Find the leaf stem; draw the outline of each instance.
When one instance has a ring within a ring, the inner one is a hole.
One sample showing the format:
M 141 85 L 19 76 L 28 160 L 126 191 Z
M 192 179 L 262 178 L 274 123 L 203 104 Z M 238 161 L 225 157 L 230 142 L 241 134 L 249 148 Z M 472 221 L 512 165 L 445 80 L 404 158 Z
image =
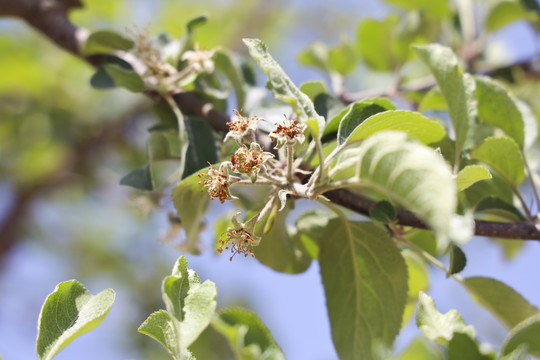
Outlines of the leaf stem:
M 287 169 L 286 178 L 289 183 L 293 183 L 293 171 L 294 153 L 293 144 L 288 143 L 286 144 L 287 160 Z
M 528 178 L 533 191 L 533 193 L 537 206 L 537 214 L 539 210 L 540 212 L 540 193 L 539 195 L 538 189 L 535 183 L 534 178 L 533 172 L 532 172 L 525 155 L 522 151 L 522 158 L 523 158 L 527 173 Z
M 185 168 L 187 151 L 189 146 L 189 141 L 187 133 L 185 128 L 185 124 L 183 115 L 170 93 L 165 93 L 161 95 L 165 98 L 175 115 L 177 119 L 178 125 L 179 137 L 181 144 L 180 164 L 178 169 L 176 173 L 178 174 L 178 181 L 180 181 L 184 172 Z

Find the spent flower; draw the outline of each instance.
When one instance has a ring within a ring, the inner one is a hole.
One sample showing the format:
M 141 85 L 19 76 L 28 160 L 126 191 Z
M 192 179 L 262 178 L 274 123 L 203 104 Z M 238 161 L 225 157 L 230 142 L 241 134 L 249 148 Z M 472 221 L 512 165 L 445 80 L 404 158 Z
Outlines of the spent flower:
M 297 143 L 302 143 L 305 141 L 304 130 L 308 127 L 304 124 L 298 122 L 298 120 L 288 120 L 286 117 L 282 124 L 276 124 L 277 128 L 271 132 L 269 136 L 277 141 L 276 148 L 280 148 L 286 144 L 293 145 Z
M 181 60 L 187 61 L 188 65 L 192 69 L 197 73 L 213 73 L 215 68 L 214 61 L 211 59 L 215 52 L 214 50 L 209 51 L 196 49 L 194 50 L 189 50 L 183 53 Z
M 244 140 L 249 143 L 255 141 L 255 135 L 257 131 L 257 122 L 261 119 L 256 116 L 249 117 L 245 117 L 240 114 L 237 110 L 232 110 L 235 114 L 235 118 L 233 121 L 226 123 L 229 127 L 229 131 L 226 135 L 224 141 L 225 141 L 229 138 L 233 138 L 238 144 L 242 144 Z
M 261 238 L 253 234 L 254 230 L 249 224 L 249 222 L 245 224 L 238 221 L 239 212 L 232 217 L 233 227 L 228 228 L 224 239 L 221 238 L 218 240 L 219 246 L 217 250 L 220 254 L 225 250 L 231 250 L 232 254 L 230 262 L 236 254 L 244 254 L 245 257 L 250 256 L 254 257 L 253 247 L 259 245 Z
M 197 175 L 201 178 L 206 178 L 198 182 L 203 184 L 207 189 L 207 191 L 212 200 L 218 198 L 222 204 L 226 200 L 235 198 L 230 193 L 229 187 L 231 183 L 231 178 L 229 175 L 228 168 L 230 164 L 229 162 L 222 162 L 218 170 L 211 164 L 208 171 L 209 172 Z
M 244 145 L 238 149 L 232 157 L 231 161 L 233 170 L 250 176 L 252 182 L 256 181 L 260 170 L 268 160 L 274 157 L 274 155 L 268 152 L 264 152 L 258 143 L 252 142 L 249 149 Z

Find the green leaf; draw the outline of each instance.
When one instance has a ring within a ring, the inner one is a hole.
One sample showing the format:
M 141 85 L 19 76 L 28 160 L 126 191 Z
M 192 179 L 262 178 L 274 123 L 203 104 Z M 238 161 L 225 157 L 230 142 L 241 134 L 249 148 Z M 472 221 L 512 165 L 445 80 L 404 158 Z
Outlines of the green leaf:
M 482 180 L 491 179 L 492 176 L 488 169 L 480 165 L 468 165 L 461 170 L 458 174 L 456 180 L 458 191 L 462 191 L 466 189 L 475 183 Z
M 524 121 L 521 113 L 518 107 L 517 100 L 502 84 L 490 78 L 477 76 L 475 77 L 477 89 L 478 113 L 479 119 L 494 126 L 501 128 L 508 136 L 513 138 L 522 149 L 524 145 Z
M 243 109 L 245 105 L 246 95 L 246 89 L 244 77 L 241 66 L 238 61 L 230 51 L 223 49 L 218 49 L 212 57 L 215 64 L 216 69 L 224 74 L 230 81 L 235 91 L 237 106 L 238 109 Z
M 519 1 L 513 0 L 507 0 L 505 1 L 500 1 L 494 6 L 490 10 L 485 20 L 484 26 L 487 31 L 493 32 L 502 28 L 518 20 L 536 20 L 537 18 L 527 11 Z
M 424 260 L 417 253 L 405 248 L 402 253 L 406 263 L 408 271 L 408 287 L 407 302 L 404 313 L 403 320 L 403 328 L 414 314 L 417 306 L 419 293 L 422 291 L 427 291 L 429 287 L 429 269 Z
M 375 70 L 384 71 L 388 71 L 392 70 L 402 62 L 407 55 L 402 54 L 404 49 L 399 49 L 399 31 L 400 19 L 398 16 L 392 15 L 381 21 L 369 18 L 362 21 L 357 30 L 357 46 L 361 55 L 368 66 Z M 408 44 L 404 44 L 404 47 L 408 53 Z
M 459 333 L 454 333 L 453 337 L 450 341 L 448 345 L 448 360 L 494 360 L 494 357 L 491 357 L 480 352 L 478 343 L 474 340 L 467 334 Z
M 384 112 L 378 113 L 368 118 L 362 122 L 351 131 L 344 130 L 343 128 L 350 129 L 350 126 L 344 125 L 344 121 L 342 120 L 338 134 L 338 143 L 344 143 L 348 144 L 365 139 L 377 132 L 386 130 L 403 131 L 425 144 L 433 143 L 442 140 L 446 134 L 443 126 L 439 123 L 429 119 L 419 113 L 402 110 L 390 110 Z
M 111 289 L 106 289 L 95 295 L 91 295 L 83 285 L 74 279 L 57 285 L 55 289 L 46 299 L 40 313 L 38 325 L 38 334 L 36 344 L 36 349 L 39 360 L 47 360 L 51 359 L 76 338 L 92 330 L 102 323 L 111 308 L 115 298 L 115 292 Z
M 438 18 L 442 18 L 447 16 L 451 13 L 450 6 L 447 0 L 383 0 L 388 3 L 409 11 L 421 11 L 427 15 L 434 16 Z
M 492 196 L 483 199 L 476 205 L 475 209 L 475 213 L 488 216 L 497 218 L 498 220 L 514 222 L 525 222 L 526 220 L 525 216 L 514 206 L 497 197 Z
M 324 119 L 318 115 L 312 102 L 307 95 L 301 92 L 294 84 L 279 65 L 272 57 L 269 53 L 266 44 L 257 39 L 242 39 L 248 48 L 251 56 L 256 60 L 261 68 L 268 76 L 269 80 L 267 86 L 273 93 L 275 97 L 284 101 L 290 104 L 297 115 L 299 121 L 307 124 L 311 131 L 314 137 L 320 137 L 322 131 L 325 125 Z
M 169 314 L 166 310 L 161 309 L 153 313 L 139 326 L 138 331 L 139 332 L 159 342 L 175 359 L 178 354 L 178 350 L 175 326 Z
M 319 260 L 322 278 L 324 285 L 334 344 L 341 359 L 372 359 L 372 346 L 375 340 L 386 346 L 391 345 L 400 329 L 407 295 L 407 268 L 398 248 L 393 240 L 382 230 L 371 223 L 351 222 L 342 222 L 339 218 L 329 221 L 321 237 Z
M 447 275 L 448 276 L 458 273 L 462 271 L 466 265 L 466 257 L 463 251 L 457 246 L 452 244 L 450 247 L 450 266 Z
M 208 122 L 201 118 L 193 117 L 185 117 L 184 122 L 189 141 L 189 146 L 187 150 L 185 168 L 182 177 L 184 179 L 210 164 L 217 163 L 219 159 L 218 151 L 219 151 L 215 138 L 214 132 Z
M 528 348 L 527 344 L 522 344 L 517 347 L 510 353 L 502 357 L 500 357 L 500 360 L 530 360 L 530 358 L 528 355 Z
M 396 210 L 390 202 L 386 201 L 379 201 L 373 208 L 369 210 L 369 215 L 371 218 L 384 224 L 388 224 L 392 222 L 396 219 Z
M 340 132 L 341 136 L 338 135 L 338 138 L 343 137 L 343 140 L 361 123 L 368 118 L 376 114 L 389 110 L 393 110 L 397 107 L 387 98 L 372 98 L 370 99 L 364 99 L 358 102 L 354 102 L 343 109 L 336 115 L 332 117 L 326 117 L 330 119 L 324 131 L 323 135 L 325 138 L 334 134 L 335 133 Z
M 343 37 L 340 42 L 340 44 L 333 48 L 329 52 L 329 64 L 331 69 L 335 71 L 341 75 L 346 75 L 351 72 L 355 70 L 357 66 L 356 55 L 354 47 L 352 43 L 345 37 Z
M 167 179 L 178 167 L 180 163 L 181 149 L 181 145 L 177 129 L 168 129 L 166 130 L 155 130 L 151 132 L 147 142 L 147 150 L 151 176 L 153 187 L 158 187 L 167 180 Z
M 305 48 L 301 50 L 297 57 L 299 63 L 304 66 L 309 66 L 317 68 L 325 72 L 329 72 L 330 68 L 329 61 L 329 50 L 326 44 L 317 41 L 310 44 Z
M 121 50 L 125 51 L 129 50 L 134 46 L 134 42 L 130 39 L 116 32 L 108 30 L 100 30 L 91 34 L 86 41 L 82 50 L 82 54 L 86 56 L 98 54 L 105 54 L 110 53 L 115 50 Z
M 508 335 L 502 347 L 501 354 L 506 355 L 512 352 L 521 345 L 525 345 L 529 353 L 537 357 L 540 357 L 540 315 L 538 314 L 526 319 L 513 328 Z
M 303 213 L 296 219 L 295 224 L 302 243 L 309 254 L 313 259 L 318 259 L 319 253 L 319 245 L 323 229 L 327 226 L 329 220 L 335 217 L 335 214 L 319 209 L 313 209 Z
M 300 87 L 300 91 L 307 95 L 312 101 L 315 101 L 315 99 L 318 95 L 323 94 L 328 94 L 329 92 L 328 88 L 325 82 L 321 80 L 314 80 L 310 81 L 307 81 L 301 84 Z
M 436 310 L 434 299 L 421 291 L 419 298 L 420 302 L 417 312 L 417 325 L 427 339 L 445 344 L 452 339 L 455 333 L 461 333 L 470 335 L 473 339 L 475 336 L 473 326 L 467 326 L 459 313 L 455 310 L 451 310 L 445 314 L 442 314 Z
M 432 345 L 427 343 L 424 339 L 420 338 L 415 338 L 409 345 L 397 358 L 397 360 L 444 360 L 445 358 L 443 352 L 438 348 Z
M 123 177 L 120 181 L 120 185 L 130 186 L 137 189 L 141 190 L 152 191 L 154 188 L 152 181 L 151 171 L 150 170 L 150 166 L 146 165 L 145 167 L 138 169 L 132 171 Z
M 448 109 L 446 102 L 443 96 L 438 87 L 434 87 L 428 91 L 422 99 L 418 107 L 418 112 L 424 112 L 428 110 L 439 111 L 447 111 Z
M 452 222 L 456 221 L 456 185 L 452 177 L 451 171 L 447 163 L 433 150 L 423 145 L 409 139 L 404 132 L 383 131 L 375 134 L 368 138 L 357 147 L 343 151 L 339 156 L 329 174 L 332 180 L 338 180 L 345 179 L 349 185 L 355 185 L 382 193 L 395 203 L 415 213 L 421 218 L 436 232 L 438 240 L 438 248 L 444 250 L 449 243 L 449 239 L 455 237 Z M 461 243 L 465 239 L 459 239 Z
M 464 284 L 467 289 L 475 301 L 485 308 L 490 311 L 503 323 L 509 328 L 512 328 L 522 321 L 529 317 L 538 313 L 538 309 L 533 306 L 518 293 L 510 287 L 494 279 L 483 277 L 472 277 L 464 279 Z
M 448 106 L 450 117 L 454 128 L 456 144 L 456 157 L 459 157 L 468 136 L 469 129 L 472 125 L 476 114 L 475 91 L 475 84 L 471 77 L 463 73 L 459 65 L 458 59 L 450 48 L 437 44 L 429 44 L 431 45 L 415 46 L 414 48 L 420 58 L 428 67 L 434 76 L 445 99 Z
M 202 228 L 203 218 L 208 208 L 210 199 L 207 193 L 202 190 L 202 185 L 197 183 L 201 180 L 197 174 L 193 174 L 180 182 L 173 190 L 172 194 L 173 202 L 186 233 L 187 242 L 185 246 L 187 251 L 192 253 L 198 251 L 197 247 L 199 243 L 199 233 Z
M 140 92 L 144 90 L 144 83 L 140 75 L 135 72 L 136 71 L 126 69 L 116 64 L 109 63 L 104 65 L 103 67 L 105 71 L 113 80 L 115 85 L 125 88 L 132 92 Z
M 262 240 L 258 246 L 254 248 L 255 257 L 263 264 L 279 272 L 292 273 L 300 273 L 306 271 L 310 265 L 312 259 L 307 252 L 300 239 L 300 236 L 287 227 L 286 222 L 287 217 L 295 200 L 288 200 L 289 203 L 283 211 L 278 212 L 275 216 L 274 224 L 268 233 L 262 236 Z M 256 228 L 257 233 L 262 234 L 266 218 L 263 219 Z
M 284 360 L 285 357 L 282 351 L 263 322 L 253 312 L 239 308 L 226 308 L 219 311 L 217 316 L 212 320 L 212 326 L 219 332 L 225 336 L 238 359 L 243 360 L 259 359 L 278 360 Z
M 472 158 L 483 162 L 490 166 L 493 170 L 497 171 L 508 183 L 515 187 L 519 185 L 525 178 L 524 163 L 519 146 L 512 138 L 506 137 L 490 137 L 486 139 L 475 149 L 471 153 Z

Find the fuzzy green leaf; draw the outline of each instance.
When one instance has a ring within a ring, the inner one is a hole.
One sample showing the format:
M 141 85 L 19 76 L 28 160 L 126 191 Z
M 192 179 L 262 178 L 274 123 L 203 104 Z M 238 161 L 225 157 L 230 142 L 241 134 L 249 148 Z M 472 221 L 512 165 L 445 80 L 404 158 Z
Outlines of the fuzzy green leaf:
M 502 322 L 509 328 L 512 328 L 525 319 L 538 313 L 538 309 L 531 304 L 512 288 L 503 283 L 491 278 L 481 277 L 471 277 L 464 280 L 464 284 L 467 289 L 475 301 L 485 308 L 490 311 Z
M 161 309 L 153 313 L 139 326 L 138 331 L 139 332 L 150 337 L 160 343 L 175 359 L 179 354 L 179 350 L 177 344 L 178 340 L 176 334 L 174 323 L 166 310 Z
M 375 341 L 389 347 L 400 330 L 407 293 L 407 269 L 398 247 L 385 231 L 370 223 L 352 222 L 343 223 L 339 218 L 329 221 L 321 236 L 320 252 L 319 257 L 321 273 L 326 295 L 328 311 L 330 319 L 334 344 L 341 359 L 372 359 L 372 346 Z
M 451 171 L 447 163 L 433 150 L 421 144 L 409 139 L 404 132 L 382 131 L 371 136 L 357 147 L 343 151 L 339 156 L 329 174 L 332 180 L 338 180 L 345 179 L 349 185 L 355 185 L 381 193 L 390 198 L 392 202 L 415 213 L 425 221 L 437 233 L 439 249 L 445 250 L 450 238 L 464 242 L 464 238 L 457 239 L 452 223 L 459 218 L 455 215 L 456 209 L 456 185 L 452 177 Z
M 38 334 L 36 344 L 36 349 L 39 360 L 47 360 L 51 359 L 76 338 L 92 330 L 102 323 L 111 308 L 115 298 L 115 292 L 111 289 L 104 290 L 96 295 L 91 295 L 83 285 L 74 279 L 57 285 L 55 289 L 46 299 L 40 313 L 38 325 Z
M 471 155 L 473 159 L 479 160 L 485 163 L 500 174 L 509 183 L 514 186 L 518 186 L 525 178 L 524 163 L 519 146 L 512 138 L 506 137 L 489 137 L 482 142 L 477 148 L 472 151 Z
M 130 49 L 134 46 L 134 41 L 116 32 L 108 30 L 100 30 L 91 34 L 86 41 L 82 50 L 82 54 L 86 56 L 97 54 L 106 54 L 116 50 L 122 50 L 126 51 Z
M 524 122 L 517 101 L 502 84 L 490 78 L 477 76 L 475 77 L 477 89 L 478 113 L 479 119 L 494 126 L 501 128 L 506 134 L 514 139 L 522 149 L 524 145 Z
M 473 326 L 467 326 L 459 313 L 455 310 L 451 310 L 444 315 L 437 311 L 434 300 L 426 294 L 421 292 L 419 297 L 420 303 L 417 312 L 417 317 L 416 319 L 419 329 L 423 332 L 424 336 L 430 340 L 440 342 L 445 344 L 452 339 L 455 333 L 462 333 L 470 335 L 473 339 L 475 336 Z
M 492 176 L 488 169 L 480 165 L 470 165 L 463 168 L 458 174 L 456 180 L 458 191 L 462 191 L 466 189 L 475 183 L 482 180 L 491 179 Z
M 373 115 L 362 122 L 350 132 L 342 130 L 343 121 L 341 122 L 338 137 L 338 142 L 348 144 L 365 139 L 377 132 L 388 130 L 401 131 L 405 132 L 425 144 L 433 143 L 441 140 L 446 134 L 444 128 L 441 124 L 415 112 L 402 110 L 390 110 Z
M 186 251 L 193 253 L 198 251 L 199 233 L 202 228 L 203 218 L 209 205 L 210 199 L 208 195 L 203 189 L 202 185 L 197 183 L 201 180 L 196 173 L 183 180 L 173 189 L 172 196 L 174 205 L 176 209 L 182 225 L 186 232 L 187 243 L 186 244 Z
M 266 359 L 271 360 L 284 360 L 285 356 L 271 334 L 269 330 L 256 314 L 248 310 L 237 308 L 227 308 L 219 311 L 217 316 L 212 320 L 212 326 L 226 338 L 239 360 L 244 360 Z
M 448 106 L 448 111 L 454 128 L 456 144 L 456 156 L 460 156 L 461 151 L 467 139 L 469 130 L 476 115 L 475 84 L 471 77 L 463 73 L 459 65 L 458 59 L 450 48 L 437 44 L 429 44 L 431 45 L 415 46 L 414 48 L 420 58 L 428 67 L 435 78 L 444 97 Z
M 526 319 L 513 328 L 508 335 L 502 347 L 501 354 L 506 355 L 512 352 L 520 346 L 525 346 L 528 352 L 536 357 L 540 357 L 540 314 L 537 314 Z
M 310 129 L 314 137 L 320 137 L 325 125 L 324 119 L 318 115 L 312 102 L 307 95 L 301 92 L 294 84 L 286 74 L 281 67 L 271 56 L 265 43 L 257 39 L 242 39 L 249 50 L 250 55 L 256 60 L 261 68 L 268 76 L 269 80 L 267 86 L 273 93 L 275 97 L 284 101 L 290 104 L 297 115 L 300 122 L 306 123 Z
M 113 80 L 116 86 L 123 87 L 132 92 L 140 92 L 144 90 L 144 83 L 140 75 L 135 72 L 136 71 L 126 69 L 116 64 L 109 63 L 104 65 L 103 67 L 105 71 Z

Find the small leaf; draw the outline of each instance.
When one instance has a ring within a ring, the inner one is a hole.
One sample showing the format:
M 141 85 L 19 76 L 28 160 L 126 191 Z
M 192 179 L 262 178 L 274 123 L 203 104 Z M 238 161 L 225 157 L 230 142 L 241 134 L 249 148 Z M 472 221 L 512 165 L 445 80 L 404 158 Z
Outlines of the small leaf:
M 494 6 L 490 10 L 485 20 L 485 29 L 490 32 L 493 32 L 502 28 L 518 20 L 537 20 L 537 18 L 527 11 L 519 1 L 505 0 L 507 1 L 500 1 Z
M 324 81 L 320 80 L 313 80 L 311 81 L 307 81 L 301 84 L 300 87 L 300 91 L 307 95 L 314 103 L 316 97 L 321 94 L 328 94 L 329 92 L 328 88 Z M 321 116 L 323 116 L 322 113 Z
M 138 328 L 138 332 L 148 336 L 160 343 L 174 358 L 179 352 L 177 344 L 178 339 L 176 337 L 175 328 L 170 316 L 166 310 L 158 310 L 150 315 Z
M 282 211 L 285 207 L 287 200 L 287 194 L 290 193 L 286 190 L 282 190 L 284 189 L 280 190 L 279 189 L 278 196 L 280 203 L 279 211 Z
M 319 260 L 322 278 L 326 295 L 328 312 L 331 324 L 334 345 L 341 359 L 372 359 L 372 348 L 375 341 L 379 341 L 381 345 L 390 346 L 393 342 L 400 329 L 407 295 L 407 268 L 398 248 L 393 240 L 382 230 L 370 223 L 350 222 L 345 223 L 337 218 L 329 221 L 321 236 Z
M 215 140 L 215 136 L 213 130 L 207 121 L 196 117 L 185 117 L 184 122 L 189 141 L 189 146 L 187 150 L 185 168 L 182 177 L 184 179 L 207 166 L 209 163 L 213 164 L 218 162 L 219 158 L 218 152 L 219 150 Z
M 96 295 L 92 295 L 77 280 L 70 280 L 57 285 L 54 291 L 46 299 L 40 313 L 38 325 L 38 334 L 36 345 L 38 359 L 43 360 L 51 359 L 76 338 L 92 330 L 102 323 L 111 308 L 115 298 L 115 292 L 111 289 L 104 290 Z
M 340 124 L 340 130 L 338 134 L 338 143 L 344 143 L 348 144 L 365 139 L 377 132 L 386 130 L 401 131 L 405 132 L 425 144 L 433 143 L 442 140 L 446 134 L 443 126 L 439 123 L 429 119 L 418 113 L 402 110 L 390 110 L 384 112 L 378 113 L 368 118 L 362 122 L 351 131 L 343 131 L 342 122 Z
M 448 0 L 384 0 L 384 1 L 393 5 L 398 6 L 403 9 L 410 11 L 420 11 L 434 17 L 441 18 L 445 17 L 451 14 L 451 9 Z
M 108 30 L 100 30 L 91 34 L 86 41 L 82 50 L 82 55 L 87 56 L 97 54 L 108 54 L 115 50 L 122 50 L 126 51 L 130 49 L 134 46 L 134 42 L 130 39 L 116 32 Z
M 437 233 L 439 249 L 444 250 L 450 241 L 455 235 L 452 225 L 456 210 L 456 186 L 447 163 L 433 150 L 423 145 L 408 139 L 406 134 L 401 132 L 383 131 L 375 134 L 368 138 L 357 147 L 343 151 L 329 173 L 332 180 L 346 179 L 348 184 L 361 186 L 366 189 L 373 189 L 391 199 L 393 203 L 403 207 L 415 213 L 425 221 Z
M 388 224 L 392 222 L 396 219 L 396 210 L 390 202 L 386 201 L 379 201 L 375 206 L 375 207 L 369 210 L 369 215 L 371 218 L 384 224 Z
M 355 50 L 353 45 L 347 38 L 343 37 L 340 42 L 340 44 L 333 48 L 329 52 L 329 63 L 331 70 L 335 71 L 342 75 L 346 75 L 351 72 L 355 70 L 357 66 L 356 59 L 356 55 Z
M 448 345 L 448 360 L 494 360 L 494 358 L 487 355 L 481 353 L 479 348 L 479 344 L 474 340 L 467 334 L 459 333 L 454 333 L 453 337 L 450 341 Z
M 429 269 L 425 261 L 417 253 L 407 249 L 403 249 L 402 254 L 406 263 L 408 271 L 408 286 L 407 303 L 405 308 L 402 327 L 404 327 L 414 314 L 416 310 L 418 302 L 418 296 L 421 291 L 427 291 L 429 287 Z
M 455 310 L 451 310 L 445 314 L 442 314 L 436 310 L 434 299 L 421 291 L 419 298 L 420 302 L 417 312 L 417 324 L 420 330 L 423 332 L 424 336 L 430 340 L 440 342 L 444 344 L 451 340 L 455 333 L 461 333 L 470 335 L 473 339 L 475 336 L 473 326 L 467 326 L 459 313 Z
M 356 127 L 368 118 L 376 114 L 389 110 L 394 110 L 396 107 L 388 98 L 371 98 L 352 103 L 342 110 L 336 115 L 332 117 L 326 116 L 330 119 L 324 131 L 323 135 L 325 138 L 330 136 L 339 131 L 338 139 L 342 139 L 344 141 Z
M 524 170 L 525 166 L 518 144 L 511 138 L 507 137 L 490 137 L 486 139 L 475 149 L 471 153 L 472 158 L 478 160 L 482 161 L 503 176 L 506 181 L 513 186 L 517 186 L 524 180 L 525 176 Z
M 197 252 L 197 248 L 199 241 L 199 232 L 201 231 L 203 218 L 209 205 L 210 198 L 203 190 L 202 185 L 197 183 L 201 180 L 197 174 L 193 174 L 180 182 L 173 190 L 172 194 L 173 202 L 186 233 L 187 242 L 185 250 L 192 253 Z
M 494 126 L 501 128 L 508 136 L 513 138 L 522 149 L 524 145 L 524 121 L 518 105 L 518 100 L 500 83 L 490 78 L 477 76 L 475 77 L 477 89 L 478 113 L 479 119 Z
M 313 42 L 305 48 L 301 50 L 297 57 L 299 63 L 304 66 L 309 66 L 317 68 L 325 72 L 328 72 L 330 68 L 329 61 L 329 50 L 326 44 L 319 42 Z
M 243 109 L 245 104 L 246 96 L 246 89 L 245 82 L 241 66 L 235 58 L 233 54 L 224 49 L 218 49 L 212 57 L 215 64 L 216 69 L 225 75 L 231 83 L 235 91 L 237 106 L 238 109 Z
M 415 46 L 414 48 L 422 61 L 427 65 L 434 76 L 445 99 L 448 106 L 450 117 L 454 128 L 456 145 L 456 157 L 460 156 L 461 151 L 467 139 L 469 130 L 472 125 L 476 115 L 475 84 L 471 77 L 463 73 L 457 58 L 451 49 L 438 44 L 429 44 L 431 45 Z
M 439 111 L 449 111 L 444 97 L 438 87 L 433 87 L 435 88 L 430 89 L 422 99 L 418 107 L 418 112 L 424 112 L 428 110 Z
M 384 71 L 390 71 L 400 64 L 402 59 L 396 51 L 396 46 L 399 42 L 398 37 L 400 18 L 394 15 L 387 18 L 381 21 L 369 18 L 364 20 L 360 23 L 356 33 L 358 49 L 364 60 L 368 66 L 375 70 Z
M 284 101 L 290 104 L 297 115 L 300 122 L 306 123 L 312 132 L 314 137 L 320 137 L 325 124 L 324 119 L 318 115 L 309 97 L 300 91 L 294 84 L 279 65 L 272 57 L 269 53 L 266 44 L 257 39 L 243 39 L 244 42 L 248 48 L 251 56 L 257 61 L 262 70 L 267 73 L 269 79 L 267 86 L 273 93 L 275 97 Z
M 227 338 L 231 347 L 239 359 L 260 359 L 285 360 L 284 354 L 272 336 L 269 330 L 256 314 L 248 310 L 237 308 L 226 308 L 219 311 L 217 316 L 212 320 L 212 326 L 219 332 Z
M 138 169 L 132 171 L 123 177 L 120 181 L 120 185 L 130 186 L 137 189 L 141 190 L 152 191 L 154 188 L 152 181 L 152 178 L 149 165 L 146 165 L 145 167 Z
M 457 176 L 456 180 L 458 191 L 462 191 L 466 189 L 475 183 L 482 180 L 491 179 L 492 176 L 488 169 L 480 165 L 468 165 L 459 172 Z
M 132 70 L 128 70 L 120 66 L 115 64 L 110 63 L 103 66 L 105 71 L 113 80 L 115 85 L 125 88 L 132 92 L 140 92 L 144 90 L 144 83 L 142 79 L 139 74 Z
M 483 277 L 472 277 L 464 279 L 464 284 L 467 289 L 475 301 L 491 312 L 509 328 L 513 328 L 519 323 L 529 317 L 538 313 L 538 309 L 533 306 L 517 292 L 505 284 L 494 279 Z
M 443 352 L 439 348 L 427 343 L 424 339 L 420 338 L 415 338 L 409 345 L 397 358 L 397 360 L 444 360 L 445 358 Z
M 540 315 L 538 314 L 526 319 L 513 328 L 508 335 L 502 347 L 501 354 L 506 355 L 513 352 L 517 348 L 524 345 L 529 353 L 537 357 L 540 357 Z
M 450 247 L 450 266 L 448 270 L 447 276 L 453 275 L 458 273 L 462 271 L 466 265 L 466 257 L 463 251 L 457 246 L 452 244 Z
M 491 217 L 495 217 L 503 221 L 518 222 L 525 222 L 526 220 L 525 216 L 514 206 L 497 197 L 492 196 L 483 199 L 476 205 L 475 209 L 475 213 L 482 215 L 487 215 Z

